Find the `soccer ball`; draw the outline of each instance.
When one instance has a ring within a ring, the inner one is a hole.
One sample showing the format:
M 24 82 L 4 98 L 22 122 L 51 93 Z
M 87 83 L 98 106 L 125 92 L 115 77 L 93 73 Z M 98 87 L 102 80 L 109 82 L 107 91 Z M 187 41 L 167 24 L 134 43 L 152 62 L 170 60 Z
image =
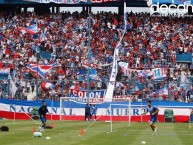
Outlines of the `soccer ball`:
M 34 132 L 33 136 L 36 137 L 41 137 L 42 135 L 42 133 L 40 132 Z
M 146 142 L 144 141 L 142 141 L 141 144 L 146 144 Z
M 46 139 L 52 139 L 50 137 L 46 137 Z

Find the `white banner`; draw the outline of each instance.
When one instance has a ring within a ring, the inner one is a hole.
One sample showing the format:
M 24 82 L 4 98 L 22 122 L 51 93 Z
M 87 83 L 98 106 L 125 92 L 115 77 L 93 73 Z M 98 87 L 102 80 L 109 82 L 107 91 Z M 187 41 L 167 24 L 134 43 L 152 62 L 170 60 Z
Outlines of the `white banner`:
M 156 79 L 162 79 L 163 77 L 162 71 L 161 68 L 156 68 L 152 70 L 153 72 L 153 78 Z
M 114 54 L 113 60 L 113 64 L 110 78 L 108 85 L 107 91 L 106 92 L 105 99 L 108 99 L 106 100 L 111 101 L 110 99 L 112 99 L 114 91 L 115 84 L 118 67 L 117 66 L 117 61 L 119 53 L 119 50 L 117 49 L 115 49 Z

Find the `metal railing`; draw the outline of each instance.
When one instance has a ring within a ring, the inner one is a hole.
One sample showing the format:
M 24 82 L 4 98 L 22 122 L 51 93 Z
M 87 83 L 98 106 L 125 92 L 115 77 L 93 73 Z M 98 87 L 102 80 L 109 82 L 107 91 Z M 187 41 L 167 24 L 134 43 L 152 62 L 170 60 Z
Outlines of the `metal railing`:
M 51 80 L 47 81 L 42 79 L 22 80 L 14 80 L 14 82 L 8 79 L 9 80 L 0 80 L 0 98 L 7 98 L 21 100 L 34 100 L 49 99 L 58 100 L 62 97 L 68 97 L 82 95 L 81 97 L 85 97 L 88 96 L 87 91 L 87 80 L 83 81 L 73 80 Z M 161 100 L 176 101 L 187 102 L 193 100 L 193 91 L 192 89 L 193 83 L 188 83 L 183 84 L 178 81 L 167 81 L 169 80 L 161 81 L 152 81 L 138 82 L 131 79 L 115 82 L 115 89 L 113 90 L 114 98 L 125 98 L 129 97 L 132 98 L 132 101 L 139 101 L 141 98 L 143 101 L 152 100 Z M 102 81 L 90 81 L 90 92 L 92 97 L 95 97 L 95 95 L 100 93 L 103 95 L 99 97 L 104 97 L 105 91 L 106 91 L 108 82 Z M 86 96 L 85 94 L 86 91 Z

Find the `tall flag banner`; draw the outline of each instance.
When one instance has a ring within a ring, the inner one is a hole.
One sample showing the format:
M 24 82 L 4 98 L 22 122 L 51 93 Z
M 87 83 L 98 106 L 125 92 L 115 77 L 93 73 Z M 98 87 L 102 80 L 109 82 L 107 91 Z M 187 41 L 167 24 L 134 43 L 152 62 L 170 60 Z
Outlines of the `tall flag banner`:
M 110 78 L 107 89 L 105 97 L 106 100 L 104 101 L 111 101 L 111 100 L 113 97 L 113 95 L 115 87 L 115 83 L 118 69 L 117 61 L 118 59 L 119 51 L 118 47 L 119 47 L 126 32 L 127 19 L 125 18 L 127 18 L 126 3 L 124 0 L 124 26 L 125 24 L 124 29 L 124 31 L 121 38 L 120 39 L 114 51 L 113 62 L 111 73 Z
M 54 66 L 52 65 L 45 65 L 31 64 L 27 64 L 26 68 L 27 67 L 30 71 L 37 73 L 40 77 L 45 78 L 46 73 Z

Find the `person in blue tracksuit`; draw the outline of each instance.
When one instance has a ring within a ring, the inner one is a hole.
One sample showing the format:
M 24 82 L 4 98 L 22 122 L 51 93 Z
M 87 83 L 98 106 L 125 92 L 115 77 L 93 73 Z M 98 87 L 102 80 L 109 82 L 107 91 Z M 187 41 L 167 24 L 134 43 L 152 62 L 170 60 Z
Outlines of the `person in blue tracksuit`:
M 144 115 L 148 113 L 149 111 L 150 115 L 150 121 L 149 125 L 154 133 L 156 133 L 157 129 L 158 128 L 154 126 L 156 125 L 154 125 L 157 120 L 157 114 L 159 111 L 159 109 L 157 107 L 153 106 L 152 107 L 151 101 L 148 101 L 148 103 L 147 112 L 142 113 L 142 115 Z
M 97 108 L 95 104 L 93 105 L 92 105 L 90 110 L 91 110 L 90 120 L 91 118 L 92 120 L 92 116 L 96 117 L 95 118 L 96 121 Z
M 42 105 L 39 109 L 38 112 L 40 119 L 42 123 L 42 126 L 39 127 L 40 131 L 43 131 L 45 126 L 46 126 L 46 113 L 48 113 L 48 111 L 47 106 L 45 101 L 42 101 Z
M 90 107 L 88 103 L 87 103 L 85 107 L 85 122 L 86 120 L 90 121 Z

